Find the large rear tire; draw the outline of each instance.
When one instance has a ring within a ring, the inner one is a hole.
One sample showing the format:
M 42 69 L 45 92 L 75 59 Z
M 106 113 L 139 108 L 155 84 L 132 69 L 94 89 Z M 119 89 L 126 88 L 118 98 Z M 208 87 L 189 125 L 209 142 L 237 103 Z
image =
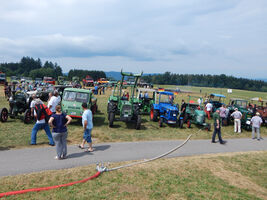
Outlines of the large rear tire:
M 113 127 L 113 123 L 115 118 L 115 113 L 111 112 L 109 114 L 109 127 Z
M 2 108 L 1 110 L 0 108 L 0 121 L 2 122 L 6 122 L 8 118 L 8 110 L 6 108 Z
M 136 130 L 140 130 L 141 126 L 141 115 L 138 115 L 137 117 L 136 126 Z

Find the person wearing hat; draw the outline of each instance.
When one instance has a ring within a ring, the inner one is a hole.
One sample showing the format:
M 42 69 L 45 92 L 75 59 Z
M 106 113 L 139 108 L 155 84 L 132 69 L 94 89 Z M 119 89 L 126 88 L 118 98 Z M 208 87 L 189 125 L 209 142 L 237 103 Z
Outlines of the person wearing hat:
M 260 113 L 258 112 L 255 113 L 257 114 L 253 117 L 252 117 L 251 121 L 252 127 L 252 139 L 256 139 L 255 134 L 256 131 L 257 133 L 257 139 L 259 142 L 261 138 L 262 139 L 260 135 L 260 127 L 263 121 L 262 120 L 260 116 Z
M 238 112 L 238 108 L 235 108 L 235 110 L 231 115 L 232 118 L 233 116 L 234 120 L 234 132 L 242 133 L 241 132 L 241 122 L 242 114 L 239 110 Z

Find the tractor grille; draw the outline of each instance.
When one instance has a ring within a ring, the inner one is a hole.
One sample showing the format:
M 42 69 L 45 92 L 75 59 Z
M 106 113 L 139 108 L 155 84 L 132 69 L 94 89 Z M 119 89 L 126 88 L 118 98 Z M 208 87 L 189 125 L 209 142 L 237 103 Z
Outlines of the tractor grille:
M 122 109 L 122 115 L 131 115 L 131 110 L 132 110 L 130 105 L 124 105 Z
M 173 117 L 177 117 L 177 113 L 178 115 L 177 111 L 170 111 L 170 116 Z

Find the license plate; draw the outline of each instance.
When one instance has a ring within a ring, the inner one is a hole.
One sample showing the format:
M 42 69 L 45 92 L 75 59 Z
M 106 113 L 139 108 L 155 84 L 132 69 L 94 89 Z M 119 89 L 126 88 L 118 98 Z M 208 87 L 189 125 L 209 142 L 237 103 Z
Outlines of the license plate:
M 71 112 L 71 115 L 76 115 L 76 112 Z

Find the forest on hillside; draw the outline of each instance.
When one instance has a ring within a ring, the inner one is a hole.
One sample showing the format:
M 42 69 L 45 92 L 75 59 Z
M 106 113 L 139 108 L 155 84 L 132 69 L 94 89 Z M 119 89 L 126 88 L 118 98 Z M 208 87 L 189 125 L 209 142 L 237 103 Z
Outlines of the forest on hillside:
M 267 82 L 266 82 L 259 80 L 254 80 L 243 78 L 239 78 L 231 76 L 228 76 L 224 74 L 218 75 L 193 74 L 179 74 L 168 72 L 163 73 L 165 74 L 158 74 L 143 76 L 142 79 L 147 82 L 155 84 L 178 85 L 187 85 L 205 87 L 227 88 L 236 89 L 246 90 L 257 91 L 267 92 Z

